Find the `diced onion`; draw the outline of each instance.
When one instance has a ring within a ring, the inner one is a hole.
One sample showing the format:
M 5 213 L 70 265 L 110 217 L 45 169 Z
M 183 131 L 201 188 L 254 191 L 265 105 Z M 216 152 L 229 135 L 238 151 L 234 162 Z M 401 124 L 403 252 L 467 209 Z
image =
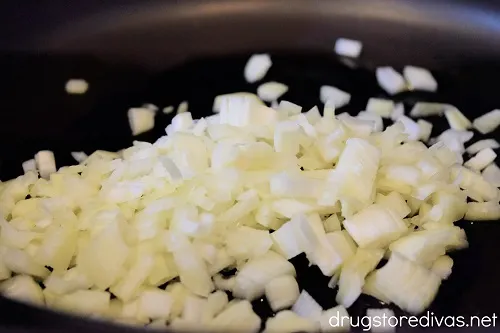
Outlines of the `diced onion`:
M 469 154 L 473 155 L 484 149 L 488 148 L 495 149 L 500 148 L 500 143 L 499 143 L 494 139 L 483 139 L 485 140 L 480 140 L 478 141 L 466 148 L 466 152 Z
M 88 91 L 89 85 L 87 81 L 83 79 L 71 79 L 66 82 L 65 89 L 68 94 L 84 94 Z
M 162 109 L 162 112 L 165 114 L 170 114 L 174 112 L 175 108 L 174 106 L 170 105 L 171 106 L 167 106 Z
M 403 74 L 410 88 L 414 90 L 421 90 L 430 91 L 434 92 L 437 91 L 437 83 L 431 73 L 426 69 L 418 67 L 410 66 L 406 66 L 403 71 Z
M 424 117 L 438 115 L 438 116 L 444 114 L 445 110 L 449 109 L 451 106 L 447 104 L 436 103 L 422 102 L 417 102 L 414 106 L 410 112 L 410 116 L 413 117 Z
M 420 134 L 419 139 L 420 140 L 424 142 L 427 142 L 430 138 L 433 126 L 432 123 L 426 121 L 422 119 L 419 119 L 417 122 L 418 125 L 420 130 L 419 129 Z
M 383 89 L 388 93 L 392 95 L 396 94 L 403 91 L 407 90 L 406 82 L 401 74 L 397 72 L 394 68 L 390 67 L 378 67 L 376 70 L 376 77 L 379 85 Z
M 483 170 L 482 175 L 485 180 L 492 185 L 496 187 L 500 187 L 500 168 L 494 163 L 492 163 Z
M 43 151 L 39 151 L 35 156 L 36 165 L 41 177 L 47 179 L 51 174 L 56 172 L 56 166 L 54 154 L 52 151 L 44 150 Z
M 367 112 L 374 113 L 384 118 L 390 118 L 391 115 L 394 109 L 394 102 L 390 100 L 387 100 L 375 98 L 370 98 L 367 103 L 366 110 Z
M 446 110 L 445 110 L 444 114 L 451 128 L 455 130 L 460 130 L 462 131 L 468 129 L 472 126 L 472 124 L 469 119 L 468 119 L 456 108 L 450 108 Z
M 265 294 L 268 301 L 273 311 L 277 311 L 291 306 L 295 303 L 299 296 L 299 288 L 297 282 L 293 276 L 286 275 L 284 276 L 278 277 L 272 280 L 266 285 L 265 290 Z
M 301 317 L 316 320 L 321 316 L 323 309 L 314 299 L 307 291 L 303 290 L 297 300 L 292 307 L 292 311 Z
M 37 169 L 36 163 L 35 159 L 31 159 L 22 163 L 22 167 L 25 174 L 26 173 L 32 171 L 36 171 Z
M 436 259 L 432 265 L 431 270 L 433 272 L 444 280 L 448 278 L 451 274 L 453 265 L 453 259 L 447 255 L 443 255 Z
M 335 51 L 338 55 L 343 56 L 354 58 L 358 58 L 362 50 L 362 44 L 360 41 L 356 40 L 348 39 L 344 38 L 340 38 L 336 40 L 335 47 Z
M 0 293 L 5 296 L 17 300 L 25 302 L 36 305 L 44 305 L 44 296 L 42 290 L 38 284 L 30 276 L 22 275 L 18 275 L 6 281 L 5 281 L 0 284 Z
M 183 101 L 178 105 L 176 113 L 179 114 L 183 113 L 188 111 L 188 108 L 189 106 L 187 101 Z
M 262 102 L 257 95 L 247 92 L 237 92 L 239 93 L 234 93 L 219 95 L 215 97 L 212 109 L 213 112 L 220 112 L 222 105 L 227 102 L 224 102 L 228 99 L 238 97 L 245 98 L 251 101 L 257 105 L 262 105 Z
M 88 157 L 88 155 L 83 152 L 71 152 L 71 156 L 79 163 L 81 163 L 85 161 Z
M 357 251 L 355 256 L 351 258 L 343 265 L 339 281 L 339 290 L 336 297 L 336 302 L 347 308 L 351 306 L 357 298 L 361 295 L 365 277 L 372 271 L 373 271 L 383 256 L 383 250 L 374 250 L 370 251 L 359 248 Z
M 320 89 L 320 100 L 324 103 L 331 103 L 335 108 L 339 108 L 349 103 L 351 98 L 350 94 L 332 86 L 322 86 Z
M 490 148 L 485 148 L 478 153 L 473 157 L 464 163 L 464 166 L 476 171 L 480 171 L 490 164 L 495 160 L 497 156 L 495 152 Z
M 491 221 L 500 219 L 500 206 L 497 201 L 493 202 L 471 202 L 467 204 L 467 211 L 465 215 L 465 220 L 476 221 L 481 221 L 485 220 L 487 221 Z
M 128 110 L 128 118 L 133 137 L 148 131 L 154 128 L 155 120 L 155 112 L 147 108 L 132 108 Z
M 275 101 L 288 91 L 288 86 L 285 85 L 281 83 L 275 82 L 268 82 L 260 85 L 257 89 L 257 93 L 260 99 L 261 99 L 268 102 Z
M 434 298 L 442 280 L 436 275 L 427 269 L 397 255 L 392 254 L 386 265 L 372 273 L 368 276 L 366 284 L 376 293 L 380 293 L 384 298 L 394 303 L 403 309 L 414 314 L 418 314 L 424 311 Z M 374 292 L 368 291 L 373 296 Z
M 473 120 L 473 127 L 483 134 L 487 134 L 495 130 L 500 124 L 500 110 L 493 110 Z
M 266 74 L 272 64 L 271 57 L 267 54 L 255 54 L 250 57 L 245 66 L 244 72 L 244 76 L 247 82 L 252 83 L 256 82 L 262 79 Z

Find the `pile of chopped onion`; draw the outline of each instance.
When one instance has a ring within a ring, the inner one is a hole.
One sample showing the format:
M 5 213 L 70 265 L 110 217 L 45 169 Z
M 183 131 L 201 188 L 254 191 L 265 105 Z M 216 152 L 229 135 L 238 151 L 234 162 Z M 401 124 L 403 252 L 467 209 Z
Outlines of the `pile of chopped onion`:
M 335 109 L 350 102 L 350 94 L 330 86 L 322 86 L 319 96 L 326 105 L 322 116 L 317 107 L 301 114 L 302 107 L 283 100 L 273 109 L 249 92 L 220 95 L 214 101 L 215 115 L 194 121 L 184 102 L 163 136 L 154 143 L 139 142 L 117 153 L 97 151 L 88 157 L 82 152 L 72 154 L 81 164 L 56 169 L 53 153 L 45 150 L 23 164 L 26 174 L 0 185 L 0 289 L 4 295 L 29 303 L 122 323 L 184 329 L 236 330 L 254 332 L 261 328 L 261 319 L 254 312 L 250 302 L 265 296 L 276 314 L 264 324 L 266 332 L 339 331 L 349 327 L 331 327 L 328 320 L 335 315 L 347 316 L 347 310 L 363 292 L 412 313 L 422 313 L 434 299 L 442 281 L 449 276 L 454 262 L 445 254 L 468 246 L 464 231 L 453 224 L 464 217 L 480 221 L 500 218 L 499 194 L 500 172 L 494 163 L 497 141 L 484 141 L 468 147 L 468 152 L 478 154 L 463 166 L 464 144 L 471 139 L 470 123 L 458 110 L 439 104 L 417 105 L 411 115 L 445 114 L 453 128 L 438 136 L 430 149 L 421 140 L 428 141 L 433 125 L 406 117 L 403 108 L 389 100 L 370 99 L 365 112 L 355 117 L 346 114 L 334 115 Z M 329 287 L 338 287 L 337 307 L 325 309 L 297 284 L 295 267 L 288 261 L 302 253 L 330 279 Z M 145 107 L 130 109 L 129 115 L 134 135 L 153 127 L 155 110 Z M 249 82 L 260 80 L 272 64 L 268 55 L 253 56 L 244 72 Z M 436 90 L 428 72 L 407 67 L 404 75 L 414 88 Z M 390 67 L 376 71 L 386 90 L 397 93 L 405 84 Z M 272 102 L 289 88 L 275 82 L 260 87 L 259 95 Z M 395 123 L 383 130 L 382 117 L 394 119 Z M 235 276 L 223 277 L 221 271 L 236 269 Z M 384 256 L 389 262 L 380 269 L 375 269 Z M 235 299 L 230 300 L 225 292 L 230 291 Z

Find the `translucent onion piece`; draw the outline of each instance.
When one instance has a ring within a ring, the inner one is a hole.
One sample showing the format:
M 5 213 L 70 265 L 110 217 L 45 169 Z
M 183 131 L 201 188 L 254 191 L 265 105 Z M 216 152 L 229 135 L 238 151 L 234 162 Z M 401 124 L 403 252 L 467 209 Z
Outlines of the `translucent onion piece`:
M 284 84 L 278 82 L 270 81 L 272 82 L 267 82 L 262 84 L 258 87 L 257 92 L 258 95 L 261 100 L 269 102 L 274 101 L 281 97 L 283 95 L 288 91 L 288 87 Z
M 244 76 L 247 82 L 252 83 L 261 80 L 266 74 L 272 64 L 271 57 L 267 54 L 255 54 L 250 57 L 245 66 L 244 71 Z
M 410 88 L 414 90 L 421 90 L 430 91 L 434 92 L 437 91 L 437 83 L 431 73 L 426 69 L 418 67 L 410 66 L 406 66 L 403 71 L 403 74 Z
M 403 91 L 407 89 L 406 83 L 402 75 L 396 71 L 391 67 L 378 67 L 376 70 L 376 77 L 379 85 L 383 89 L 388 93 L 392 95 L 396 94 Z
M 358 58 L 362 50 L 362 44 L 360 41 L 356 40 L 348 39 L 344 38 L 340 38 L 336 40 L 335 47 L 334 46 L 335 51 L 338 55 L 343 56 L 354 58 Z
M 386 265 L 372 273 L 367 277 L 366 284 L 383 296 L 382 302 L 386 299 L 394 303 L 404 310 L 414 314 L 418 314 L 424 311 L 434 299 L 442 280 L 432 272 L 421 266 L 403 258 L 396 254 L 392 254 Z M 373 295 L 375 293 L 369 292 Z
M 478 130 L 479 132 L 483 134 L 487 134 L 495 130 L 500 124 L 500 110 L 493 110 L 475 119 L 474 118 L 473 124 L 474 128 Z
M 347 308 L 351 306 L 361 294 L 365 278 L 370 272 L 374 270 L 377 265 L 382 258 L 384 254 L 382 250 L 367 250 L 359 248 L 357 251 L 355 256 L 351 258 L 343 265 L 339 282 L 339 290 L 336 297 L 336 302 Z

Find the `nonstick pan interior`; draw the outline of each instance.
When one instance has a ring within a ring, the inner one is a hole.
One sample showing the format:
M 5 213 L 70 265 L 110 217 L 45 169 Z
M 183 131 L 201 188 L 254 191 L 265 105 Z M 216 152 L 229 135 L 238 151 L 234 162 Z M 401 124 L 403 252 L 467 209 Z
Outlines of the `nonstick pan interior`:
M 0 146 L 3 152 L 0 158 L 0 179 L 7 180 L 22 173 L 21 162 L 30 158 L 40 149 L 54 150 L 58 167 L 75 163 L 69 153 L 82 150 L 89 154 L 97 149 L 116 150 L 130 146 L 134 140 L 153 142 L 162 135 L 173 115 L 157 114 L 155 130 L 136 137 L 131 136 L 126 114 L 128 108 L 151 102 L 161 108 L 170 105 L 176 105 L 185 100 L 189 102 L 189 109 L 195 119 L 211 114 L 213 99 L 217 94 L 241 91 L 256 91 L 257 84 L 247 84 L 243 77 L 243 68 L 249 54 L 235 56 L 194 60 L 158 75 L 152 75 L 141 70 L 108 65 L 90 58 L 53 57 L 1 57 L 0 65 L 4 81 L 11 85 L 0 93 L 4 119 L 0 124 Z M 451 277 L 441 285 L 437 298 L 428 310 L 439 316 L 490 316 L 499 309 L 500 289 L 500 241 L 500 224 L 493 222 L 481 222 L 473 223 L 462 221 L 457 224 L 466 230 L 470 248 L 450 254 L 455 262 Z M 371 64 L 361 64 L 351 67 L 341 64 L 333 54 L 273 54 L 273 65 L 265 79 L 286 83 L 291 88 L 282 98 L 302 105 L 305 110 L 319 104 L 319 86 L 326 84 L 333 85 L 353 95 L 350 105 L 336 111 L 354 114 L 363 110 L 369 97 L 389 97 L 377 85 Z M 500 106 L 495 80 L 500 74 L 500 67 L 492 64 L 447 68 L 434 73 L 439 85 L 439 93 L 425 93 L 413 92 L 396 95 L 393 100 L 404 102 L 407 111 L 417 101 L 434 101 L 454 104 L 471 119 Z M 76 323 L 36 311 L 26 311 L 26 307 L 15 306 L 0 298 L 0 313 L 7 314 L 0 321 L 0 326 L 61 329 L 69 329 Z M 308 267 L 308 261 L 303 255 L 293 259 L 300 287 L 305 289 L 325 308 L 334 307 L 336 291 L 327 287 L 329 278 L 323 276 L 317 267 Z M 90 89 L 84 96 L 67 95 L 64 90 L 66 79 L 80 77 L 89 81 Z M 367 308 L 388 306 L 364 294 L 348 311 L 352 316 L 363 316 Z M 255 312 L 264 319 L 273 314 L 264 298 L 253 302 Z M 429 119 L 434 124 L 433 137 L 448 128 L 446 120 L 441 117 L 433 117 Z M 74 330 L 97 329 L 97 326 L 85 326 L 82 321 Z M 471 142 L 483 138 L 477 132 Z M 391 306 L 400 316 L 405 313 Z M 492 136 L 499 140 L 498 129 Z

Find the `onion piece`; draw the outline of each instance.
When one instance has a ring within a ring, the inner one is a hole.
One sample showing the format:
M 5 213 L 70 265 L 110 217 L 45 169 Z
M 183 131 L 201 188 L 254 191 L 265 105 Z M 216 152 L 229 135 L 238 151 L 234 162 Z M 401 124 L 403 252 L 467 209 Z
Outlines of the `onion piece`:
M 355 138 L 347 139 L 346 145 L 340 157 L 335 170 L 331 171 L 326 188 L 325 192 L 319 202 L 322 204 L 334 204 L 340 199 L 343 207 L 342 213 L 349 216 L 364 208 L 373 202 L 372 196 L 373 188 L 380 158 L 380 151 L 366 140 Z M 357 166 L 354 173 L 352 165 Z
M 268 231 L 254 229 L 246 226 L 240 226 L 236 230 L 228 232 L 226 236 L 226 247 L 229 255 L 237 259 L 242 260 L 250 259 L 261 255 L 267 252 L 271 247 L 273 243 Z
M 490 164 L 496 159 L 497 155 L 491 148 L 486 148 L 482 150 L 476 155 L 464 163 L 464 166 L 471 169 L 476 171 L 480 171 L 486 167 Z
M 292 311 L 301 317 L 310 319 L 314 320 L 318 320 L 322 313 L 323 309 L 306 290 L 302 290 L 297 300 L 292 307 Z
M 283 112 L 286 117 L 287 118 L 291 116 L 297 115 L 301 113 L 302 109 L 302 107 L 298 105 L 285 100 L 281 100 L 278 106 L 278 112 Z
M 265 76 L 272 64 L 271 57 L 267 54 L 255 54 L 250 57 L 245 66 L 244 71 L 244 76 L 247 82 L 252 83 L 256 82 L 260 80 Z
M 384 254 L 382 250 L 367 250 L 359 248 L 354 257 L 350 258 L 343 266 L 341 272 L 339 282 L 339 290 L 336 297 L 336 302 L 347 308 L 351 306 L 361 294 L 365 278 L 370 272 L 374 270 L 377 265 L 382 258 Z
M 403 70 L 403 74 L 411 90 L 422 90 L 434 92 L 437 91 L 438 86 L 436 81 L 430 72 L 426 69 L 418 67 L 412 66 L 406 66 Z
M 57 299 L 55 305 L 58 309 L 77 313 L 85 315 L 95 314 L 100 315 L 105 315 L 109 311 L 110 301 L 110 293 L 98 290 L 80 290 L 73 293 L 64 295 L 61 298 Z
M 326 233 L 332 232 L 339 231 L 341 230 L 341 226 L 340 221 L 337 215 L 338 214 L 333 214 L 325 220 L 323 222 L 324 228 Z
M 372 123 L 372 127 L 371 132 L 375 133 L 376 132 L 382 132 L 383 130 L 383 122 L 382 117 L 376 114 L 367 112 L 359 112 L 356 118 L 359 119 L 371 122 Z
M 166 319 L 169 317 L 172 305 L 173 305 L 173 298 L 171 294 L 165 290 L 157 289 L 152 288 L 144 291 L 141 293 L 138 299 L 138 316 L 146 317 L 154 320 L 157 319 Z
M 400 308 L 413 314 L 418 314 L 424 311 L 428 307 L 435 297 L 442 280 L 436 275 L 427 269 L 401 257 L 396 254 L 392 254 L 386 265 L 372 273 L 367 277 L 366 284 L 384 297 L 381 300 L 387 299 L 400 307 Z
M 428 267 L 439 257 L 445 254 L 447 250 L 452 247 L 461 248 L 467 247 L 467 243 L 465 233 L 462 229 L 454 226 L 442 226 L 441 228 L 433 230 L 427 230 L 417 231 L 399 239 L 390 245 L 390 250 L 407 259 L 422 265 Z
M 283 224 L 280 228 L 272 233 L 271 234 L 273 241 L 276 246 L 278 251 L 288 260 L 295 257 L 303 252 L 303 249 L 296 235 L 296 228 L 294 224 L 290 222 L 286 222 L 288 223 Z
M 41 177 L 46 179 L 49 178 L 50 174 L 55 173 L 56 171 L 56 166 L 54 154 L 52 151 L 44 150 L 43 151 L 39 151 L 35 156 L 36 165 Z
M 89 87 L 89 85 L 87 81 L 83 79 L 71 79 L 66 82 L 65 89 L 68 94 L 78 94 L 78 95 L 86 93 Z
M 445 110 L 444 114 L 451 128 L 455 130 L 463 131 L 472 127 L 472 124 L 469 119 L 468 119 L 456 108 L 450 108 L 446 110 Z
M 487 134 L 495 130 L 500 124 L 500 110 L 493 110 L 473 120 L 473 127 L 483 134 Z
M 344 56 L 354 58 L 358 58 L 362 50 L 362 46 L 363 46 L 361 42 L 357 40 L 348 39 L 344 38 L 340 38 L 336 40 L 334 50 L 335 48 L 335 53 L 336 53 L 341 56 Z
M 22 163 L 22 167 L 25 174 L 26 173 L 32 171 L 37 171 L 37 168 L 35 159 L 31 159 Z
M 32 256 L 22 250 L 10 248 L 0 248 L 0 253 L 3 259 L 3 263 L 8 270 L 18 274 L 23 274 L 30 275 L 35 277 L 44 278 L 50 274 L 49 270 L 35 261 Z
M 236 277 L 233 293 L 234 297 L 244 298 L 248 300 L 253 300 L 265 294 L 265 287 L 272 279 L 285 275 L 291 275 L 295 276 L 295 270 L 292 264 L 291 264 L 278 254 L 269 250 L 267 253 L 257 258 L 252 259 L 241 267 Z
M 418 119 L 417 123 L 420 129 L 419 131 L 420 133 L 419 140 L 420 140 L 424 142 L 430 141 L 429 140 L 432 132 L 433 124 L 422 119 Z
M 375 203 L 380 205 L 384 207 L 389 210 L 393 211 L 396 215 L 402 219 L 406 217 L 410 214 L 411 210 L 401 194 L 394 191 L 385 196 L 379 193 L 378 193 L 376 197 Z
M 162 112 L 165 114 L 170 114 L 174 112 L 175 108 L 174 106 L 170 105 L 171 106 L 167 106 L 162 109 Z
M 155 112 L 147 108 L 132 108 L 128 110 L 128 117 L 129 123 L 133 136 L 136 136 L 145 132 L 149 131 L 154 128 L 155 120 Z
M 395 70 L 391 67 L 378 67 L 376 70 L 376 76 L 379 86 L 383 89 L 388 93 L 392 95 L 396 94 L 403 91 L 407 90 L 406 83 L 402 75 Z
M 212 110 L 214 112 L 220 112 L 222 106 L 228 99 L 237 98 L 243 98 L 249 100 L 256 105 L 263 105 L 262 101 L 260 100 L 258 96 L 252 93 L 246 92 L 235 92 L 237 93 L 232 93 L 219 95 L 215 97 Z
M 79 163 L 81 163 L 85 161 L 88 157 L 88 155 L 82 151 L 78 152 L 71 152 L 71 156 Z
M 444 255 L 437 258 L 432 265 L 431 270 L 433 272 L 444 280 L 445 280 L 451 275 L 453 264 L 453 259 L 446 255 Z
M 272 82 L 267 82 L 260 85 L 257 89 L 257 93 L 259 97 L 261 100 L 269 102 L 274 101 L 281 97 L 283 95 L 288 91 L 288 86 L 278 82 L 270 81 Z
M 188 111 L 188 108 L 189 106 L 187 101 L 183 101 L 178 105 L 176 113 L 179 114 L 183 113 Z
M 498 198 L 498 189 L 494 186 L 486 181 L 481 175 L 474 172 L 463 167 L 453 167 L 451 171 L 453 177 L 458 183 L 461 188 L 471 192 L 475 193 L 484 201 L 490 201 L 494 200 Z
M 500 219 L 500 206 L 497 201 L 492 202 L 471 202 L 467 203 L 467 211 L 465 215 L 465 219 L 471 221 L 491 221 Z
M 75 292 L 73 291 L 89 289 L 92 285 L 92 282 L 76 267 L 74 267 L 62 273 L 52 272 L 44 281 L 45 291 L 48 291 L 56 295 L 60 295 Z
M 323 104 L 329 103 L 335 107 L 336 109 L 341 107 L 349 103 L 351 98 L 350 94 L 339 89 L 335 87 L 324 85 L 326 86 L 321 86 L 320 91 L 320 99 Z
M 418 123 L 414 121 L 410 118 L 403 115 L 396 120 L 404 125 L 404 133 L 409 136 L 408 137 L 409 140 L 418 140 L 422 135 L 420 127 Z
M 500 148 L 500 143 L 499 143 L 494 139 L 483 139 L 485 140 L 480 140 L 478 141 L 466 148 L 466 152 L 469 154 L 473 155 L 484 149 L 488 148 L 495 149 Z
M 219 290 L 209 295 L 206 301 L 206 305 L 204 311 L 202 315 L 202 322 L 207 323 L 213 319 L 216 316 L 221 313 L 228 304 L 228 295 L 224 292 Z
M 452 129 L 448 129 L 442 133 L 435 139 L 431 139 L 430 143 L 442 142 L 450 149 L 458 154 L 462 154 L 465 150 L 464 143 L 468 142 L 473 137 L 474 133 L 470 131 L 457 131 Z
M 188 295 L 185 300 L 183 309 L 182 314 L 182 320 L 187 323 L 199 324 L 203 319 L 204 312 L 206 311 L 207 302 L 207 298 L 203 298 L 193 295 Z
M 483 170 L 482 175 L 485 180 L 492 185 L 496 187 L 500 187 L 500 168 L 494 163 L 492 163 Z
M 185 111 L 181 113 L 177 113 L 173 118 L 170 125 L 167 126 L 166 131 L 167 135 L 172 136 L 175 132 L 186 131 L 193 126 L 193 121 L 192 116 L 190 112 Z
M 445 110 L 449 109 L 454 107 L 452 105 L 439 103 L 421 102 L 417 102 L 414 106 L 410 112 L 410 117 L 416 117 L 439 116 L 444 114 Z
M 129 254 L 130 250 L 122 234 L 121 230 L 123 221 L 118 218 L 114 220 L 109 221 L 107 225 L 101 230 L 91 237 L 87 244 L 79 250 L 77 257 L 77 267 L 83 271 L 94 284 L 103 290 L 105 290 L 118 280 L 122 273 L 122 270 Z
M 44 305 L 44 295 L 39 285 L 34 281 L 32 277 L 24 275 L 18 275 L 14 277 L 5 281 L 0 284 L 0 293 L 5 297 L 11 298 L 18 301 L 24 302 L 35 305 Z
M 297 300 L 300 294 L 299 289 L 297 282 L 293 276 L 286 275 L 284 276 L 278 277 L 270 281 L 265 287 L 265 294 L 268 301 L 273 311 L 277 311 L 292 306 Z
M 400 118 L 400 117 L 405 115 L 405 111 L 404 104 L 402 103 L 399 103 L 395 104 L 394 108 L 391 114 L 390 119 L 395 122 Z
M 393 113 L 394 107 L 394 102 L 390 100 L 381 99 L 377 98 L 370 98 L 368 101 L 366 108 L 365 108 L 367 112 L 376 114 L 384 118 L 390 118 L 392 113 Z
M 407 230 L 407 228 L 403 221 L 390 211 L 381 205 L 373 204 L 351 217 L 346 219 L 343 223 L 346 229 L 360 247 L 365 248 L 382 248 L 403 235 Z

